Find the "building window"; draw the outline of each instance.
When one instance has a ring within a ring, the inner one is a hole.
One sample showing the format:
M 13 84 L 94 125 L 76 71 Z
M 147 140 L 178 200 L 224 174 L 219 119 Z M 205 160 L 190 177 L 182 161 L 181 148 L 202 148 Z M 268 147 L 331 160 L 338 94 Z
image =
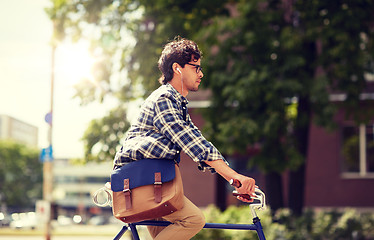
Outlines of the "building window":
M 343 176 L 348 177 L 374 177 L 374 124 L 364 125 L 366 124 L 361 124 L 358 126 L 347 126 L 343 127 L 343 135 L 342 154 L 343 158 L 342 167 Z

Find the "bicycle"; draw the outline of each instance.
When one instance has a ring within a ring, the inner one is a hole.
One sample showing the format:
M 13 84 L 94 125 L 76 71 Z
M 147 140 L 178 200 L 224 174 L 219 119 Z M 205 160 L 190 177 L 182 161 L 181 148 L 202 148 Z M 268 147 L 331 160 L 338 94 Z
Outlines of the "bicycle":
M 266 240 L 261 223 L 260 219 L 257 215 L 256 210 L 262 210 L 266 209 L 265 194 L 257 187 L 255 191 L 255 196 L 251 197 L 255 200 L 249 204 L 250 210 L 253 217 L 253 224 L 235 224 L 213 223 L 206 223 L 203 228 L 208 229 L 219 229 L 242 230 L 249 230 L 256 231 L 258 236 L 259 240 Z M 126 223 L 122 228 L 117 234 L 113 240 L 120 240 L 124 233 L 128 230 L 130 230 L 134 240 L 140 240 L 138 232 L 136 226 L 167 226 L 173 223 L 166 221 L 160 221 L 149 220 L 145 221 L 131 223 Z M 93 197 L 93 200 L 95 204 L 101 207 L 107 206 L 111 206 L 111 194 L 107 187 L 103 187 L 96 192 Z M 97 199 L 98 196 L 101 191 L 104 191 L 107 196 L 107 202 L 100 204 Z M 238 195 L 234 190 L 233 195 L 236 196 Z

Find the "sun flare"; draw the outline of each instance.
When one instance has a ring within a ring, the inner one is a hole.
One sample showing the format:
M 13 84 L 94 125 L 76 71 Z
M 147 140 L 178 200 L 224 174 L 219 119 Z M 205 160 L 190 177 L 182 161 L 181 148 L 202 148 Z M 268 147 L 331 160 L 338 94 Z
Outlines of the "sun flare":
M 83 79 L 92 80 L 92 68 L 95 61 L 94 57 L 90 54 L 89 49 L 89 44 L 85 42 L 79 42 L 74 44 L 69 43 L 65 43 L 59 46 L 58 46 L 56 54 L 56 73 L 60 76 L 71 86 L 76 84 Z

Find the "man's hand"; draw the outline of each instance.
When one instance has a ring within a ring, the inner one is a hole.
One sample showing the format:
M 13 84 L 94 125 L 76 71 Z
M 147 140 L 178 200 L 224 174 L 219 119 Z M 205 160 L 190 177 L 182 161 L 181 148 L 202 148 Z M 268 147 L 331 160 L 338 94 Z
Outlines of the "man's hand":
M 255 184 L 255 180 L 252 178 L 243 175 L 239 175 L 235 178 L 241 183 L 241 186 L 239 187 L 235 187 L 238 194 L 246 194 L 250 196 L 255 196 L 254 194 L 256 186 Z M 237 196 L 237 199 L 244 202 L 253 202 L 253 199 L 248 200 L 248 199 L 241 196 Z
M 240 194 L 248 194 L 249 196 L 253 196 L 255 189 L 256 185 L 255 184 L 255 180 L 252 178 L 239 174 L 228 166 L 227 165 L 223 160 L 217 160 L 213 161 L 205 161 L 205 163 L 209 165 L 215 169 L 220 175 L 228 181 L 232 180 L 230 179 L 235 179 L 239 180 L 242 185 L 242 186 L 236 188 L 237 192 Z M 237 198 L 242 201 L 245 202 L 252 202 L 253 200 L 254 199 L 248 200 L 242 197 L 238 196 Z

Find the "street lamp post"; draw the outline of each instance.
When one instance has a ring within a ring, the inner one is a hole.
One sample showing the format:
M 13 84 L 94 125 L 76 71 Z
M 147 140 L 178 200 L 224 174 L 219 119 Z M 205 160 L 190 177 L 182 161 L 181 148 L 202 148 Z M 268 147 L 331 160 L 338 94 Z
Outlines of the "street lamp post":
M 53 119 L 54 91 L 55 64 L 55 58 L 56 44 L 52 38 L 52 43 L 51 66 L 51 77 L 50 81 L 51 85 L 50 108 L 48 124 L 49 122 L 49 131 L 48 136 L 49 146 L 48 148 L 50 152 L 44 161 L 43 168 L 43 199 L 47 206 L 46 212 L 45 237 L 46 240 L 51 240 L 51 229 L 52 231 L 51 222 L 51 213 L 52 209 L 51 207 L 53 199 L 52 195 L 53 187 L 53 148 L 52 141 Z M 55 26 L 53 23 L 53 31 L 55 31 Z

